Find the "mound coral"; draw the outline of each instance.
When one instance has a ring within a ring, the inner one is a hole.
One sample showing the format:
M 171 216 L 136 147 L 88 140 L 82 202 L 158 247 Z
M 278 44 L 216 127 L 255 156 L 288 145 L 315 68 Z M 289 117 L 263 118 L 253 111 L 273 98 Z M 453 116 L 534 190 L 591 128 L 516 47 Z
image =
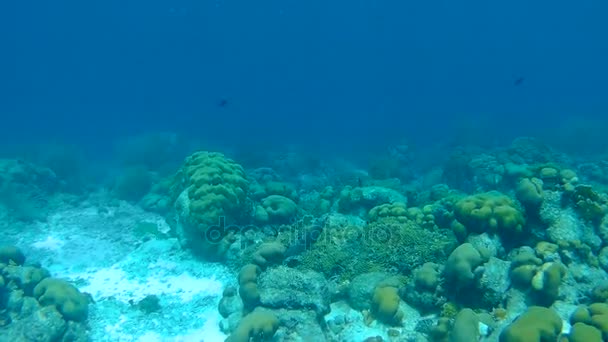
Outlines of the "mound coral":
M 570 334 L 562 339 L 563 342 L 579 342 L 598 341 L 602 341 L 602 332 L 593 326 L 584 323 L 575 323 L 572 327 Z
M 47 305 L 56 307 L 66 320 L 81 321 L 86 320 L 88 313 L 88 298 L 75 287 L 69 283 L 63 280 L 54 278 L 46 278 L 39 283 L 34 289 L 34 297 L 37 298 L 41 305 L 45 306 Z
M 531 211 L 538 210 L 544 199 L 543 194 L 543 183 L 541 179 L 535 178 L 525 178 L 520 180 L 516 188 L 516 196 L 519 201 L 523 204 L 525 208 Z
M 89 297 L 81 292 L 75 287 L 66 281 L 50 277 L 49 271 L 38 266 L 22 265 L 26 257 L 19 248 L 12 246 L 0 246 L 0 341 L 90 341 L 87 321 Z
M 384 286 L 382 287 L 377 287 L 374 292 L 372 300 L 372 314 L 378 319 L 387 324 L 394 325 L 401 325 L 403 318 L 403 312 L 399 310 L 400 299 L 397 288 L 392 286 Z
M 258 222 L 263 223 L 289 223 L 291 219 L 295 218 L 298 210 L 297 204 L 292 199 L 279 195 L 270 195 L 262 200 L 261 204 L 256 207 L 255 217 Z
M 22 251 L 18 248 L 14 246 L 0 246 L 0 263 L 4 263 L 6 264 L 13 263 L 17 265 L 23 265 L 25 261 L 25 256 Z
M 370 222 L 377 221 L 383 218 L 393 218 L 400 222 L 405 222 L 409 219 L 407 218 L 408 210 L 406 204 L 402 202 L 396 202 L 389 204 L 383 204 L 375 207 L 370 210 L 368 214 L 368 218 Z
M 608 336 L 608 304 L 604 303 L 594 303 L 588 306 L 580 306 L 571 316 L 570 320 L 573 325 L 573 329 L 565 341 L 577 342 L 582 341 L 600 341 L 602 336 Z M 598 340 L 597 336 L 601 337 Z
M 249 206 L 247 200 L 248 182 L 244 170 L 239 164 L 219 153 L 205 152 L 197 152 L 185 159 L 184 164 L 178 175 L 181 180 L 183 190 L 176 201 L 176 208 L 179 215 L 177 232 L 181 242 L 198 254 L 211 259 L 220 259 L 224 254 L 232 236 L 231 231 L 225 226 L 240 222 L 248 215 Z
M 565 267 L 561 263 L 555 262 L 548 262 L 543 264 L 532 279 L 531 284 L 536 293 L 539 304 L 549 306 L 558 298 L 559 292 L 559 288 L 565 275 L 566 271 Z
M 465 308 L 458 313 L 455 318 L 450 340 L 453 341 L 479 341 L 479 325 L 480 321 L 475 312 L 471 309 Z
M 570 197 L 575 209 L 581 218 L 597 225 L 599 224 L 608 211 L 608 199 L 603 195 L 595 191 L 591 186 L 585 185 L 577 185 L 571 193 L 569 193 Z
M 445 297 L 440 293 L 441 289 L 439 285 L 444 281 L 441 277 L 443 270 L 442 266 L 434 263 L 426 263 L 414 270 L 412 274 L 413 278 L 405 287 L 400 288 L 400 296 L 409 304 L 415 307 L 424 314 L 435 311 L 441 307 L 445 302 Z
M 269 181 L 261 183 L 256 182 L 250 186 L 251 197 L 256 200 L 260 200 L 266 197 L 273 195 L 278 195 L 286 197 L 295 201 L 299 200 L 298 199 L 298 194 L 294 186 L 288 183 L 276 181 Z
M 239 285 L 239 294 L 243 302 L 244 306 L 246 310 L 251 310 L 256 307 L 259 303 L 260 299 L 260 295 L 257 283 L 258 277 L 262 271 L 257 265 L 251 264 L 246 264 L 240 271 L 238 279 Z
M 275 263 L 279 263 L 283 260 L 286 250 L 285 246 L 280 243 L 276 242 L 268 242 L 260 245 L 257 250 L 253 253 L 252 257 L 255 264 L 262 268 L 265 268 L 269 265 Z
M 256 311 L 249 314 L 242 319 L 233 333 L 226 340 L 226 342 L 248 342 L 252 340 L 257 341 L 264 341 L 271 340 L 279 326 L 279 320 L 272 312 L 259 310 L 261 311 Z
M 486 261 L 484 256 L 470 243 L 464 243 L 456 248 L 449 256 L 446 265 L 445 271 L 446 279 L 457 288 L 465 287 L 472 284 L 476 277 L 476 269 Z
M 550 309 L 536 306 L 532 306 L 512 323 L 504 329 L 500 335 L 499 342 L 545 341 L 557 341 L 562 328 L 562 320 L 556 312 Z
M 473 232 L 478 233 L 488 232 L 495 233 L 507 238 L 514 238 L 523 232 L 525 223 L 525 218 L 512 199 L 502 193 L 495 191 L 483 193 L 465 197 L 456 203 L 454 213 L 456 218 L 466 229 L 467 233 Z

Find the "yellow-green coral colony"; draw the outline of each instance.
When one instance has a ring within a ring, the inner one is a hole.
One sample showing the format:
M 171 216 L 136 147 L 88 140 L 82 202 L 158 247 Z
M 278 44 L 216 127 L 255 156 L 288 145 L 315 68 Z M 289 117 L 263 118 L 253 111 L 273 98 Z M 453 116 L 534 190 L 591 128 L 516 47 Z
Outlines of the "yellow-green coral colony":
M 513 200 L 500 192 L 493 191 L 465 197 L 456 203 L 454 212 L 456 220 L 463 225 L 467 231 L 478 233 L 488 232 L 497 234 L 508 237 L 517 235 L 523 232 L 525 224 L 525 219 L 524 215 Z
M 198 222 L 213 222 L 213 216 L 225 216 L 237 222 L 281 226 L 289 225 L 305 214 L 329 215 L 331 223 L 323 228 L 321 238 L 300 251 L 296 268 L 303 270 L 313 269 L 348 286 L 350 280 L 361 274 L 381 272 L 409 275 L 412 287 L 380 283 L 366 295 L 369 306 L 369 319 L 393 327 L 400 327 L 409 319 L 402 310 L 403 305 L 413 305 L 427 310 L 434 307 L 437 313 L 446 315 L 445 307 L 453 304 L 457 324 L 442 325 L 441 320 L 428 336 L 435 341 L 482 337 L 475 327 L 481 323 L 475 312 L 461 305 L 477 302 L 464 299 L 468 291 L 480 291 L 479 287 L 493 257 L 507 260 L 509 267 L 506 280 L 512 288 L 522 292 L 532 306 L 509 324 L 502 324 L 500 341 L 524 341 L 522 336 L 535 336 L 548 341 L 561 335 L 562 322 L 550 307 L 562 298 L 560 290 L 568 273 L 567 262 L 560 260 L 573 251 L 580 254 L 587 245 L 583 242 L 565 242 L 543 234 L 553 217 L 546 219 L 548 202 L 561 193 L 560 206 L 569 204 L 583 221 L 596 222 L 605 215 L 603 198 L 587 186 L 580 185 L 578 177 L 572 170 L 551 165 L 527 166 L 510 163 L 490 169 L 503 174 L 499 177 L 484 176 L 489 185 L 510 184 L 511 188 L 491 189 L 470 194 L 457 192 L 447 187 L 440 192 L 431 190 L 425 202 L 409 203 L 410 198 L 393 189 L 385 189 L 378 185 L 348 185 L 341 189 L 331 185 L 319 190 L 316 202 L 301 198 L 290 184 L 275 180 L 248 180 L 245 170 L 235 162 L 218 153 L 199 152 L 186 159 L 182 170 L 189 201 L 189 219 Z M 245 320 L 253 318 L 264 301 L 260 296 L 257 280 L 263 272 L 293 257 L 293 233 L 284 232 L 252 245 L 248 264 L 241 267 L 239 278 L 239 293 L 244 305 L 245 323 L 231 335 L 231 340 L 241 340 L 274 334 L 274 323 L 267 323 L 265 328 L 256 328 Z M 598 336 L 600 318 L 573 321 L 572 329 L 562 337 L 569 341 L 578 341 L 587 336 Z M 492 247 L 481 244 L 477 237 L 484 235 L 507 243 L 508 250 L 495 251 Z M 474 307 L 477 312 L 503 310 L 502 320 L 506 319 L 508 311 L 494 307 Z M 517 248 L 535 240 L 534 248 Z M 451 301 L 441 301 L 439 296 L 447 296 Z M 416 292 L 403 295 L 404 288 Z M 535 238 L 534 229 L 543 239 Z M 593 254 L 592 249 L 581 254 Z
M 550 309 L 544 307 L 532 306 L 505 329 L 500 333 L 500 342 L 544 341 L 557 341 L 562 331 L 562 320 L 556 312 Z
M 345 286 L 358 275 L 377 272 L 409 276 L 412 286 L 380 282 L 364 296 L 369 303 L 368 323 L 400 328 L 408 319 L 401 307 L 409 305 L 447 316 L 446 307 L 454 307 L 450 319 L 456 318 L 456 323 L 446 325 L 441 319 L 427 335 L 434 341 L 481 338 L 482 334 L 475 328 L 480 324 L 502 324 L 499 335 L 502 342 L 526 341 L 524 336 L 551 341 L 562 333 L 562 322 L 550 307 L 562 298 L 560 290 L 568 273 L 567 262 L 561 260 L 574 250 L 579 253 L 587 248 L 584 242 L 567 242 L 544 235 L 545 225 L 556 221 L 546 207 L 557 193 L 564 198 L 556 203 L 561 206 L 570 204 L 582 221 L 597 222 L 605 213 L 605 200 L 587 186 L 580 185 L 578 178 L 572 170 L 549 165 L 535 167 L 510 164 L 492 169 L 503 173 L 488 184 L 511 184 L 511 189 L 481 191 L 472 194 L 460 193 L 445 186 L 442 191 L 431 191 L 424 202 L 409 203 L 409 197 L 377 185 L 349 185 L 340 190 L 331 185 L 319 190 L 316 202 L 301 197 L 290 184 L 275 180 L 252 180 L 241 165 L 219 153 L 199 152 L 187 158 L 178 176 L 183 175 L 181 184 L 188 208 L 183 211 L 186 234 L 199 234 L 219 216 L 243 224 L 283 227 L 279 234 L 251 244 L 248 262 L 242 265 L 238 277 L 238 291 L 245 317 L 230 337 L 230 341 L 271 338 L 278 326 L 265 306 L 257 280 L 265 271 L 297 256 L 296 269 L 317 271 Z M 509 266 L 506 281 L 512 289 L 520 291 L 532 306 L 508 324 L 487 322 L 491 312 L 504 312 L 495 319 L 507 320 L 508 311 L 500 307 L 474 307 L 474 311 L 462 305 L 484 302 L 464 299 L 469 291 L 484 291 L 479 287 L 493 259 L 502 258 Z M 308 214 L 330 216 L 317 239 L 302 249 L 293 249 L 298 232 L 283 229 L 298 222 L 298 218 Z M 571 329 L 561 337 L 568 342 L 601 336 L 602 316 L 588 314 L 588 318 L 573 320 Z M 225 253 L 229 245 L 242 236 L 235 235 L 217 247 L 202 242 L 192 248 L 203 248 L 212 254 Z M 498 250 L 480 243 L 482 236 L 508 243 L 508 250 Z M 534 248 L 524 248 L 529 241 L 536 241 Z M 534 228 L 545 239 L 535 238 Z M 591 248 L 581 254 L 594 254 Z
M 201 267 L 221 266 L 234 273 L 216 304 L 222 331 L 231 342 L 300 340 L 357 341 L 403 341 L 408 340 L 457 342 L 600 341 L 608 339 L 608 255 L 608 189 L 578 173 L 581 168 L 544 161 L 536 163 L 527 156 L 532 146 L 520 151 L 516 146 L 494 153 L 455 152 L 439 171 L 421 175 L 422 179 L 394 178 L 400 170 L 368 173 L 358 170 L 325 175 L 321 181 L 298 171 L 281 173 L 270 168 L 250 169 L 222 153 L 201 151 L 188 156 L 173 173 L 162 177 L 140 205 L 163 215 L 166 220 L 141 221 L 132 228 L 135 236 L 143 240 L 170 240 Z M 92 312 L 89 299 L 71 283 L 54 277 L 44 268 L 29 265 L 20 249 L 8 246 L 0 250 L 0 305 L 28 297 L 47 311 L 72 324 L 83 324 Z M 160 297 L 148 315 L 163 315 L 165 307 Z M 163 222 L 170 226 L 160 234 L 150 234 L 149 229 L 159 230 Z M 11 319 L 0 310 L 0 328 Z M 355 331 L 374 331 L 371 335 L 351 335 Z
M 16 246 L 0 246 L 0 297 L 2 301 L 0 305 L 0 340 L 12 341 L 23 340 L 49 340 L 44 336 L 55 336 L 54 340 L 64 340 L 85 341 L 87 336 L 86 329 L 89 312 L 89 307 L 92 303 L 89 296 L 81 292 L 73 283 L 66 280 L 52 277 L 47 269 L 29 263 L 21 249 Z M 47 326 L 52 321 L 57 329 Z M 30 322 L 26 326 L 23 322 Z
M 230 231 L 226 228 L 234 224 L 248 223 L 243 218 L 247 216 L 250 206 L 247 200 L 248 188 L 249 184 L 244 169 L 239 164 L 219 153 L 203 152 L 198 152 L 186 158 L 181 171 L 177 176 L 183 175 L 181 182 L 183 190 L 177 199 L 179 223 L 178 232 L 184 244 L 199 254 L 212 259 L 221 259 L 232 241 L 225 241 L 224 238 L 231 238 Z
M 372 314 L 378 319 L 390 325 L 402 325 L 403 315 L 399 307 L 401 301 L 396 287 L 388 286 L 382 286 L 375 289 L 372 301 Z

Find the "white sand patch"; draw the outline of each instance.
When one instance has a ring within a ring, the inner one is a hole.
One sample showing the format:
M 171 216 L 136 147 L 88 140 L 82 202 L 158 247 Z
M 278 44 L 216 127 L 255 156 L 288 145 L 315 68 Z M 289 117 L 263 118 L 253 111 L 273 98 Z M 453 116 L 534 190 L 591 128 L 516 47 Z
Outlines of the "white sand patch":
M 91 294 L 95 300 L 99 300 L 112 297 L 120 301 L 127 303 L 131 300 L 136 301 L 140 300 L 149 295 L 174 295 L 179 297 L 184 302 L 188 302 L 195 296 L 220 296 L 223 290 L 223 284 L 213 277 L 207 278 L 196 278 L 185 272 L 175 276 L 163 276 L 158 278 L 152 275 L 143 281 L 137 281 L 129 278 L 127 273 L 116 266 L 80 274 L 73 274 L 72 278 L 86 281 L 89 284 L 81 287 L 80 290 Z
M 31 246 L 37 249 L 43 249 L 51 251 L 58 251 L 65 245 L 64 241 L 56 238 L 56 237 L 50 235 L 48 236 L 47 236 L 45 240 L 42 240 L 32 243 Z

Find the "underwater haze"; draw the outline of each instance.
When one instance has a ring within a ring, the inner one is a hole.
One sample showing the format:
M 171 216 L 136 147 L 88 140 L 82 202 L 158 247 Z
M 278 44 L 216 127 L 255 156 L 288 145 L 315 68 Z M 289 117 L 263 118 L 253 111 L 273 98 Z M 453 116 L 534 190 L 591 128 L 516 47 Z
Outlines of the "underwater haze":
M 600 0 L 556 1 L 406 0 L 174 0 L 0 1 L 0 341 L 63 342 L 598 342 L 608 341 L 608 2 Z
M 402 139 L 421 140 L 446 138 L 472 126 L 484 132 L 480 140 L 544 133 L 566 121 L 583 117 L 603 120 L 607 111 L 608 47 L 608 23 L 603 19 L 608 7 L 604 2 L 587 0 L 576 4 L 568 1 L 513 1 L 506 3 L 482 1 L 437 1 L 427 2 L 359 0 L 355 1 L 161 1 L 92 3 L 73 1 L 30 3 L 9 2 L 2 5 L 1 23 L 3 52 L 0 58 L 2 139 L 58 137 L 69 139 L 86 139 L 90 142 L 158 128 L 238 143 L 261 139 L 275 144 L 319 142 L 367 145 Z

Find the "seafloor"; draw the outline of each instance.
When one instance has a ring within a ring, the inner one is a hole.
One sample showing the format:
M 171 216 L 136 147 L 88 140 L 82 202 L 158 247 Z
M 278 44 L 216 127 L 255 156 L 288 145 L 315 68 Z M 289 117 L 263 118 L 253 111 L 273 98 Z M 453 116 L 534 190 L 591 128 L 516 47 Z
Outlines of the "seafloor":
M 347 341 L 504 341 L 607 341 L 608 332 L 608 158 L 563 152 L 529 137 L 499 147 L 448 146 L 426 149 L 403 144 L 360 158 L 337 157 L 323 158 L 298 148 L 268 153 L 192 147 L 164 135 L 149 135 L 124 142 L 113 160 L 95 161 L 74 147 L 46 146 L 33 152 L 7 153 L 0 165 L 0 341 Z

